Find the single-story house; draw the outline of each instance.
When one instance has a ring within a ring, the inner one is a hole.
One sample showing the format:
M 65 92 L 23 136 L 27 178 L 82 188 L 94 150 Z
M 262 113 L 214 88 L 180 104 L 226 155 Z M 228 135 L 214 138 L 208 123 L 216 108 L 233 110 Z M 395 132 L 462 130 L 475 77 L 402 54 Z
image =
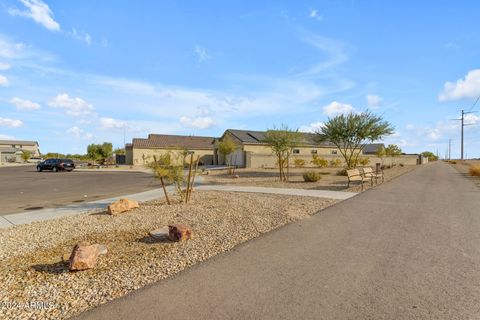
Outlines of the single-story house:
M 148 139 L 140 138 L 134 138 L 131 144 L 126 144 L 125 148 L 126 156 L 126 164 L 135 165 L 143 165 L 152 162 L 155 155 L 158 156 L 168 153 L 172 153 L 180 154 L 186 151 L 194 151 L 194 157 L 200 156 L 199 162 L 200 164 L 209 165 L 214 164 L 214 156 L 215 138 L 211 137 L 191 136 L 170 135 L 158 134 L 149 134 Z
M 367 144 L 363 149 L 363 154 L 366 155 L 376 155 L 379 150 L 384 149 L 385 149 L 385 145 L 382 143 L 373 143 L 371 144 Z
M 227 129 L 220 139 L 221 140 L 228 137 L 237 144 L 237 149 L 234 153 L 230 155 L 230 163 L 239 167 L 255 168 L 262 167 L 272 167 L 276 166 L 277 159 L 272 154 L 272 150 L 268 144 L 264 142 L 266 131 L 239 130 L 235 129 Z M 301 133 L 302 137 L 299 145 L 292 150 L 293 157 L 306 158 L 311 159 L 314 154 L 322 157 L 327 156 L 340 156 L 338 149 L 331 142 L 317 142 L 318 136 L 312 133 Z M 216 148 L 215 153 L 219 164 L 224 164 L 226 162 Z

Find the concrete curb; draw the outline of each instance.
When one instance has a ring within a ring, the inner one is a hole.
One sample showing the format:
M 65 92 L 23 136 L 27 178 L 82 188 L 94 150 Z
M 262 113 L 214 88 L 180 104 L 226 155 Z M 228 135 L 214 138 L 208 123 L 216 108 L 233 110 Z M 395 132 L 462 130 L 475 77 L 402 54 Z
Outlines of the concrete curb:
M 105 209 L 109 204 L 122 198 L 127 198 L 141 202 L 144 202 L 156 199 L 160 199 L 164 197 L 163 189 L 159 188 L 143 192 L 126 195 L 85 203 L 70 205 L 64 207 L 43 209 L 34 211 L 8 214 L 0 216 L 0 229 L 33 222 L 49 220 L 62 217 L 75 215 L 93 210 L 98 210 Z M 275 188 L 222 185 L 199 185 L 194 188 L 197 190 L 214 191 L 235 192 L 241 192 L 303 196 L 344 200 L 357 195 L 357 193 L 336 191 Z M 172 193 L 175 188 L 168 186 L 167 192 Z M 198 182 L 203 181 L 202 177 L 198 177 Z

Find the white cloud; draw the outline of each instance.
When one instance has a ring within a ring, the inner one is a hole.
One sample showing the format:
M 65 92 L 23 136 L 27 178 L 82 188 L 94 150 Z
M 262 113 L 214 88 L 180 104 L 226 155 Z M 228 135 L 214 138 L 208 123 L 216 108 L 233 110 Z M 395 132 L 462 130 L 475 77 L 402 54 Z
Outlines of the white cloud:
M 23 122 L 21 120 L 17 120 L 13 119 L 5 118 L 0 117 L 0 126 L 12 127 L 13 128 L 19 127 L 23 126 Z
M 13 105 L 15 105 L 18 110 L 37 110 L 41 108 L 40 104 L 33 102 L 29 100 L 22 99 L 17 97 L 13 97 L 10 101 Z
M 77 31 L 74 27 L 71 32 L 66 32 L 66 34 L 74 39 L 84 42 L 89 46 L 91 45 L 91 38 L 90 34 L 89 34 L 84 31 Z
M 10 15 L 15 16 L 21 16 L 33 19 L 36 22 L 40 24 L 46 28 L 52 31 L 60 31 L 60 24 L 53 19 L 53 14 L 48 5 L 40 0 L 19 0 L 28 10 L 23 11 L 15 8 L 10 8 L 8 11 Z
M 310 12 L 309 16 L 314 19 L 318 21 L 322 21 L 323 20 L 323 16 L 321 15 L 319 15 L 318 11 L 316 9 L 312 9 Z
M 198 59 L 198 62 L 201 63 L 210 59 L 211 59 L 211 56 L 207 53 L 206 49 L 202 47 L 197 45 L 194 50 L 194 51 L 197 55 Z
M 15 138 L 16 137 L 8 135 L 2 134 L 0 134 L 0 139 L 5 140 L 14 140 Z
M 0 75 L 0 86 L 7 86 L 9 82 L 7 77 L 3 76 L 4 75 Z
M 192 118 L 184 116 L 180 118 L 180 123 L 185 126 L 188 127 L 194 128 L 203 129 L 209 128 L 215 125 L 216 125 L 216 123 L 214 119 L 210 117 L 206 116 L 207 117 L 201 117 L 203 116 Z
M 320 131 L 320 130 L 324 125 L 324 123 L 322 122 L 313 122 L 315 123 L 311 123 L 308 125 L 304 125 L 299 128 L 299 131 L 303 132 L 307 132 L 314 133 Z
M 69 134 L 72 134 L 78 138 L 89 139 L 93 138 L 93 134 L 86 132 L 82 129 L 76 126 L 74 126 L 65 131 Z
M 443 92 L 439 96 L 439 101 L 457 100 L 464 98 L 475 98 L 480 95 L 480 69 L 476 69 L 468 72 L 466 76 L 462 79 L 458 79 L 455 83 L 451 82 L 447 82 L 445 83 Z
M 10 67 L 10 64 L 6 63 L 0 63 L 0 70 L 6 70 L 10 69 L 11 65 Z
M 470 114 L 466 114 L 464 117 L 464 124 L 468 125 L 479 124 L 480 124 L 480 117 L 475 114 L 471 113 Z
M 340 103 L 336 101 L 334 101 L 329 104 L 325 106 L 324 106 L 323 110 L 325 115 L 329 116 L 333 116 L 347 113 L 356 112 L 355 108 L 352 105 L 348 104 Z
M 383 98 L 377 95 L 372 95 L 370 94 L 366 96 L 367 104 L 369 108 L 375 109 L 381 106 L 382 102 L 383 102 Z
M 24 49 L 26 47 L 25 44 L 21 43 L 16 43 L 11 41 L 0 35 L 0 57 L 5 58 L 15 58 L 20 55 L 20 54 Z
M 327 57 L 325 61 L 316 64 L 308 69 L 304 72 L 300 73 L 300 76 L 312 76 L 317 75 L 322 72 L 326 70 L 342 64 L 347 61 L 349 57 L 347 53 L 347 49 L 345 44 L 341 42 L 319 35 L 307 32 L 306 31 L 302 40 L 325 53 Z
M 54 98 L 50 100 L 48 104 L 52 107 L 65 109 L 67 114 L 74 116 L 80 116 L 89 115 L 93 114 L 94 109 L 92 105 L 87 103 L 87 102 L 80 98 L 71 98 L 68 94 L 64 93 L 58 95 Z
M 115 119 L 111 118 L 101 118 L 100 120 L 101 128 L 104 129 L 125 129 L 129 126 L 126 123 L 120 120 Z

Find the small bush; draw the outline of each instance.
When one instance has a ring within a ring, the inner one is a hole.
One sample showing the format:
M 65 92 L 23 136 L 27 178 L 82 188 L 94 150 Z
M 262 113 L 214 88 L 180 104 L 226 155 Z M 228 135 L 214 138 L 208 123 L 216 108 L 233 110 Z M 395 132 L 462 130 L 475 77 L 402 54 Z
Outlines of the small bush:
M 305 160 L 304 160 L 300 158 L 296 158 L 295 157 L 294 162 L 295 167 L 297 167 L 301 168 L 305 166 Z
M 398 164 L 401 166 L 399 167 L 404 167 L 404 164 L 402 163 Z
M 363 158 L 358 158 L 358 163 L 363 166 L 366 166 L 370 163 L 370 159 L 365 157 L 361 157 Z
M 318 173 L 314 171 L 308 171 L 303 174 L 303 178 L 305 182 L 316 182 L 320 180 L 321 179 L 321 175 Z
M 469 172 L 471 176 L 476 176 L 480 177 L 480 165 L 473 165 L 469 168 Z
M 343 162 L 339 159 L 334 159 L 330 161 L 330 166 L 333 167 L 339 167 L 342 163 Z
M 339 176 L 348 176 L 347 171 L 346 169 L 342 169 L 342 170 L 337 171 L 336 175 Z
M 449 160 L 451 161 L 448 161 L 448 163 L 453 164 L 457 164 L 457 162 L 453 160 Z
M 328 166 L 328 160 L 322 158 L 317 156 L 318 155 L 312 155 L 312 159 L 311 163 L 320 168 L 323 168 Z

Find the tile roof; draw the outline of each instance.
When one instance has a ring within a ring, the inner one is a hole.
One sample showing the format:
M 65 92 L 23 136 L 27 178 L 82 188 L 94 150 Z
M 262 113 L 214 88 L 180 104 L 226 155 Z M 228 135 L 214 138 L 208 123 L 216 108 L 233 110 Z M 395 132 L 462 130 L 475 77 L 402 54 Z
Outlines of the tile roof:
M 382 143 L 375 143 L 373 144 L 369 144 L 365 145 L 364 150 L 363 148 L 363 153 L 366 154 L 376 154 L 379 148 L 385 148 L 385 145 Z
M 38 143 L 37 141 L 33 141 L 15 140 L 0 140 L 0 145 L 5 145 L 3 144 L 10 145 L 26 145 L 33 146 L 38 145 Z
M 263 141 L 265 138 L 266 131 L 236 130 L 238 129 L 227 129 L 226 133 L 229 132 L 243 143 L 250 144 L 265 144 Z M 302 136 L 301 143 L 303 145 L 327 146 L 326 147 L 334 146 L 331 142 L 317 142 L 318 135 L 313 133 L 305 133 L 301 132 Z
M 149 134 L 148 139 L 136 138 L 132 139 L 132 144 L 134 148 L 167 148 L 202 149 L 214 149 L 214 144 L 215 138 L 211 137 L 189 136 L 171 135 L 153 134 Z

